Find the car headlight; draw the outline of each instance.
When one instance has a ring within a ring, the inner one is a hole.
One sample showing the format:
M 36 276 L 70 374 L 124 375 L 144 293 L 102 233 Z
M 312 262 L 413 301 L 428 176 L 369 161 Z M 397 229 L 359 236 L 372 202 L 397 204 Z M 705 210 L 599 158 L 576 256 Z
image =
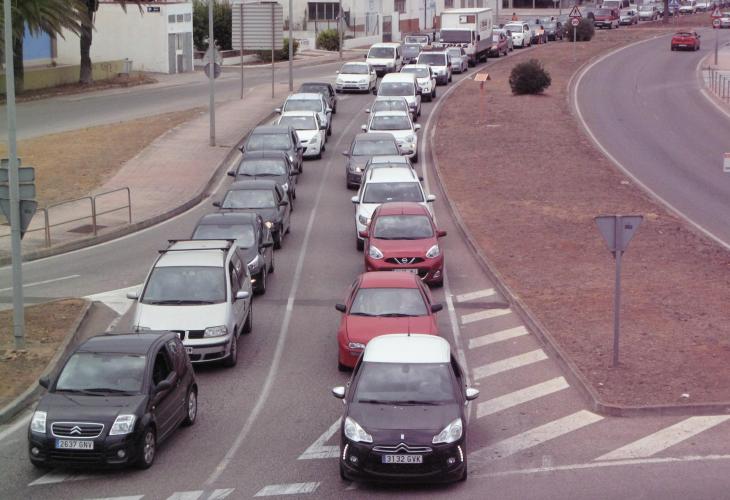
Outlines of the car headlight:
M 294 161 L 294 159 L 293 155 L 289 154 L 288 156 L 291 163 L 295 162 Z
M 457 418 L 446 426 L 439 434 L 433 437 L 432 444 L 451 443 L 458 441 L 463 436 L 463 426 L 461 418 Z
M 358 215 L 358 220 L 360 223 L 360 224 L 365 226 L 369 225 L 370 221 L 370 218 L 363 215 Z
M 373 258 L 374 259 L 382 259 L 383 257 L 383 253 L 376 247 L 372 245 L 369 248 L 369 257 Z
M 47 412 L 43 411 L 35 411 L 32 418 L 30 425 L 30 430 L 33 432 L 42 434 L 46 434 L 46 428 Z
M 226 325 L 221 325 L 219 326 L 215 326 L 206 328 L 204 332 L 204 337 L 215 337 L 227 335 L 228 331 Z
M 110 430 L 109 435 L 125 435 L 133 432 L 136 419 L 136 415 L 126 414 L 121 415 L 117 416 Z
M 358 173 L 362 173 L 363 169 L 360 167 L 355 167 L 354 171 Z
M 255 269 L 260 265 L 261 261 L 261 257 L 257 254 L 247 265 L 249 270 L 251 270 Z
M 348 348 L 352 350 L 362 350 L 365 348 L 365 344 L 363 343 L 353 342 L 349 342 L 348 344 Z
M 271 229 L 273 227 L 273 223 L 270 221 L 265 221 L 264 224 L 268 229 Z
M 440 249 L 438 245 L 439 244 L 436 244 L 431 247 L 426 253 L 426 257 L 429 258 L 434 258 L 440 255 Z
M 344 424 L 344 430 L 345 436 L 349 439 L 354 442 L 359 442 L 372 443 L 373 440 L 371 435 L 366 432 L 355 420 L 350 417 L 347 417 Z
M 282 186 L 282 188 L 284 192 L 288 192 L 288 187 L 289 189 L 288 182 L 285 182 Z

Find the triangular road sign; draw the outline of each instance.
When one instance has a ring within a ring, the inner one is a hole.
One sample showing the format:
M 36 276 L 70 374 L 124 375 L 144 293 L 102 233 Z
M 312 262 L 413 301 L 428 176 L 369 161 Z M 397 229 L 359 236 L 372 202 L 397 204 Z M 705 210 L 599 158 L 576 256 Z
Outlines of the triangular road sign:
M 569 18 L 582 18 L 582 15 L 577 5 L 574 5 L 571 10 L 569 14 Z
M 722 17 L 722 14 L 719 7 L 717 6 L 716 5 L 711 15 L 712 18 L 714 19 L 718 19 Z

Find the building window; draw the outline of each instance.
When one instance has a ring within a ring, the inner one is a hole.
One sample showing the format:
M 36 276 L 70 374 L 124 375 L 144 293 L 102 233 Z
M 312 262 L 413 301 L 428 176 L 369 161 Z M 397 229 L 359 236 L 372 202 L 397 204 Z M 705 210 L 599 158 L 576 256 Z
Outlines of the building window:
M 394 11 L 395 11 L 402 14 L 406 12 L 406 0 L 394 0 Z
M 190 13 L 186 13 L 184 16 L 185 23 L 186 22 L 191 22 L 192 20 L 192 14 Z
M 308 20 L 336 20 L 339 12 L 339 4 L 336 2 L 308 2 Z
M 168 23 L 175 23 L 176 17 L 174 14 L 170 14 L 172 15 L 168 15 Z
M 454 4 L 453 0 L 444 0 L 444 7 L 447 8 L 453 8 Z
M 182 14 L 177 14 L 177 22 L 180 23 L 184 22 L 184 15 Z

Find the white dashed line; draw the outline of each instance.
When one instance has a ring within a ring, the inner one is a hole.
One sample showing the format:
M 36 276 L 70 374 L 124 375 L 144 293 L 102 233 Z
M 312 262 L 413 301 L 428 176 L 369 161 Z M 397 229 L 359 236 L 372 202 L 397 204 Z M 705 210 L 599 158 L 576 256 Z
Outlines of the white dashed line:
M 198 491 L 194 491 L 176 492 L 169 496 L 167 500 L 197 500 L 203 495 L 204 491 L 199 489 Z
M 53 484 L 70 481 L 89 479 L 89 475 L 78 474 L 57 470 L 53 470 L 28 484 L 28 486 L 35 486 Z
M 508 358 L 475 368 L 473 374 L 475 379 L 480 379 L 484 378 L 507 371 L 525 366 L 547 359 L 547 355 L 540 349 Z
M 78 278 L 81 275 L 71 275 L 47 280 L 42 281 L 23 284 L 23 288 L 31 287 L 41 285 L 48 284 L 56 282 L 61 281 Z M 9 291 L 13 289 L 12 287 L 7 287 L 9 288 L 4 288 L 0 289 L 0 292 L 4 292 Z
M 284 495 L 305 494 L 314 493 L 321 483 L 319 482 L 308 482 L 306 483 L 296 483 L 286 484 L 270 485 L 263 488 L 253 496 L 258 497 Z
M 477 418 L 481 418 L 524 403 L 565 389 L 570 386 L 565 379 L 561 376 L 542 383 L 538 384 L 483 402 L 478 404 L 477 411 Z
M 469 349 L 473 349 L 500 342 L 529 334 L 528 330 L 523 326 L 516 327 L 485 335 L 469 340 Z
M 466 314 L 461 316 L 461 324 L 464 325 L 487 319 L 489 319 L 511 314 L 511 309 L 487 309 L 487 310 Z

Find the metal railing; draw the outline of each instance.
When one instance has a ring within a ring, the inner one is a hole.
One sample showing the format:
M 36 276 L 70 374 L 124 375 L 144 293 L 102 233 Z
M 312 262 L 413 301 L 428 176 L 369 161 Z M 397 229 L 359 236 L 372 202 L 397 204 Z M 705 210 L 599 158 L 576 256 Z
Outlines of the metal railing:
M 721 100 L 730 102 L 730 74 L 726 71 L 719 71 L 716 69 L 712 67 L 708 68 L 709 78 L 709 86 L 711 91 Z

